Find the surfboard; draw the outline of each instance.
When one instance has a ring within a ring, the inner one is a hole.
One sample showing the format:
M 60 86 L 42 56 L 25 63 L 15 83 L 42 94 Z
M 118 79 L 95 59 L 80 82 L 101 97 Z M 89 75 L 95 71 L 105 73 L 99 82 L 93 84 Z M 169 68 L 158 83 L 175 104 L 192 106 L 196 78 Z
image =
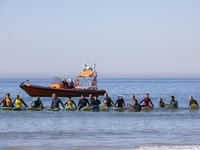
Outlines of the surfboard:
M 165 108 L 175 108 L 170 105 L 171 104 L 166 103 L 164 105 Z
M 13 108 L 11 107 L 1 107 L 1 110 L 11 110 Z
M 39 111 L 43 109 L 40 107 L 28 107 L 27 110 L 34 110 Z
M 100 104 L 99 107 L 100 111 L 109 111 L 109 108 L 104 104 Z
M 57 108 L 47 108 L 48 111 L 59 111 L 61 109 Z
M 145 107 L 141 107 L 142 110 L 151 110 L 153 108 L 146 106 Z
M 66 106 L 64 110 L 67 111 L 74 111 L 75 109 L 75 107 L 71 106 L 67 106 L 67 108 Z
M 91 107 L 87 106 L 86 106 L 82 108 L 81 111 L 91 111 Z
M 138 111 L 129 103 L 126 104 L 129 111 Z
M 94 105 L 94 107 L 93 105 L 91 109 L 94 111 L 99 111 L 99 106 L 98 105 Z
M 197 104 L 191 104 L 189 108 L 190 109 L 198 109 L 199 108 Z
M 24 109 L 20 107 L 15 107 L 11 109 L 14 111 L 22 111 Z
M 113 107 L 113 110 L 119 112 L 123 112 L 124 110 L 124 108 L 122 107 Z

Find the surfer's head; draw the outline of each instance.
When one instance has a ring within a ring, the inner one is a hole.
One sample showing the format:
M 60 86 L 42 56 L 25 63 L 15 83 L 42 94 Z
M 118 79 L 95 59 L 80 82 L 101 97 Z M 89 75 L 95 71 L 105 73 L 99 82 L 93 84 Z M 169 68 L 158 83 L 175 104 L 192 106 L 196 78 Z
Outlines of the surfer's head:
M 162 102 L 162 98 L 159 98 L 158 101 L 161 102 Z
M 137 105 L 138 103 L 137 99 L 136 101 L 135 99 L 133 102 L 134 105 Z
M 146 98 L 149 98 L 149 94 L 147 92 L 146 94 Z
M 105 92 L 104 97 L 107 97 L 109 95 L 106 93 Z
M 52 95 L 52 98 L 56 99 L 54 98 L 56 98 L 56 94 L 54 92 Z
M 39 97 L 40 96 L 36 97 L 36 101 L 37 101 L 41 98 Z
M 173 101 L 174 100 L 174 96 L 171 96 L 170 99 L 171 100 Z
M 17 99 L 19 99 L 19 95 L 17 93 L 16 98 Z
M 193 96 L 190 96 L 189 99 L 191 102 L 193 100 Z
M 135 95 L 131 95 L 131 99 L 135 99 Z
M 84 95 L 81 95 L 81 98 L 84 99 L 85 98 Z

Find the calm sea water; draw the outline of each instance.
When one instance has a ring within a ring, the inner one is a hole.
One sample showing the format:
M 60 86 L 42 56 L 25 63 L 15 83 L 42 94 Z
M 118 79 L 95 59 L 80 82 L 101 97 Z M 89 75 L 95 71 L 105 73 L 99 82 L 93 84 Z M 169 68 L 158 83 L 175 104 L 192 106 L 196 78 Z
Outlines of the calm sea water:
M 157 108 L 149 111 L 133 112 L 115 112 L 111 110 L 108 112 L 83 112 L 79 111 L 69 112 L 63 111 L 55 112 L 43 110 L 44 111 L 0 111 L 0 149 L 85 149 L 139 149 L 143 150 L 166 149 L 191 149 L 193 150 L 200 149 L 200 110 L 194 110 L 192 111 L 188 109 L 189 103 L 188 97 L 191 95 L 200 103 L 200 94 L 199 90 L 200 84 L 200 79 L 98 79 L 98 85 L 99 89 L 105 89 L 114 102 L 117 100 L 117 96 L 120 94 L 124 95 L 125 103 L 132 103 L 131 94 L 135 94 L 139 102 L 144 98 L 146 93 L 149 93 L 152 101 Z M 20 83 L 26 81 L 26 79 L 0 79 L 0 99 L 3 99 L 6 93 L 10 92 L 12 101 L 14 100 L 16 94 L 18 94 L 29 106 L 31 101 L 35 97 L 31 97 L 18 87 Z M 162 97 L 164 102 L 170 103 L 170 95 L 174 95 L 179 105 L 179 109 L 163 109 L 158 107 L 158 98 Z M 31 84 L 50 86 L 50 79 L 30 79 Z M 51 97 L 46 97 L 41 99 L 45 107 L 50 107 L 51 103 Z M 80 98 L 72 98 L 77 104 L 79 99 Z M 100 96 L 99 99 L 103 102 L 104 97 Z M 66 98 L 59 98 L 65 103 Z

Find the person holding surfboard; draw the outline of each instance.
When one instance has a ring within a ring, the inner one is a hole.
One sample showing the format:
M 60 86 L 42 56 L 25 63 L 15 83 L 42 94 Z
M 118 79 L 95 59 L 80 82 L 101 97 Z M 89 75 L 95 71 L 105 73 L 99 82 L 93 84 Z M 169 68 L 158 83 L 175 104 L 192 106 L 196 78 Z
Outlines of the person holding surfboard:
M 171 102 L 170 100 L 170 105 L 175 108 L 178 108 L 178 103 L 175 99 L 174 101 L 174 96 L 171 96 L 170 98 Z
M 123 95 L 119 95 L 118 98 L 118 99 L 114 105 L 113 110 L 115 106 L 116 108 L 116 104 L 118 104 L 117 108 L 118 107 L 124 107 L 125 109 L 125 104 L 123 99 Z
M 109 98 L 107 93 L 105 93 L 104 96 L 105 97 L 104 102 L 107 107 L 112 107 L 110 106 L 114 105 L 114 103 L 111 99 L 110 96 Z
M 189 99 L 190 100 L 189 105 L 190 107 L 192 104 L 196 104 L 199 108 L 198 102 L 192 98 L 194 97 L 192 96 L 190 96 Z
M 3 106 L 1 107 L 10 107 L 12 104 L 12 102 L 10 98 L 10 94 L 8 92 L 5 97 L 0 103 L 0 106 L 3 102 Z
M 162 100 L 162 98 L 160 98 L 158 99 L 159 103 L 160 108 L 161 107 L 165 107 L 164 104 L 165 104 Z
M 79 110 L 84 107 L 88 105 L 86 104 L 90 105 L 89 101 L 87 101 L 89 100 L 85 98 L 84 95 L 81 95 L 81 98 L 78 103 L 78 107 L 77 110 Z
M 41 99 L 40 101 L 40 97 L 37 97 L 31 101 L 30 107 L 39 107 L 43 108 L 43 105 Z M 34 106 L 31 105 L 34 103 Z
M 92 101 L 91 106 L 97 105 L 98 107 L 101 103 L 98 99 L 97 100 L 98 96 L 95 96 L 94 99 L 94 101 Z
M 153 102 L 152 104 L 150 97 L 149 99 L 149 94 L 147 93 L 145 98 L 139 103 L 140 105 L 143 101 L 144 103 L 145 104 L 140 107 L 145 107 L 154 108 Z M 150 102 L 152 106 L 149 105 Z
M 76 103 L 72 100 L 71 101 L 71 97 L 68 97 L 68 99 L 65 103 L 64 106 L 67 104 L 66 108 L 68 106 L 72 106 L 74 104 L 76 108 L 77 108 L 77 107 Z
M 15 107 L 20 107 L 21 108 L 22 107 L 22 103 L 27 107 L 28 107 L 26 103 L 21 99 L 20 99 L 18 94 L 17 93 L 16 98 L 12 104 L 11 106 L 12 106 L 13 108 L 15 103 Z
M 62 102 L 59 98 L 57 98 L 55 93 L 53 94 L 52 95 L 52 99 L 53 97 L 51 107 L 53 109 L 61 109 L 59 108 L 59 104 L 60 102 L 63 107 L 64 109 L 64 106 Z

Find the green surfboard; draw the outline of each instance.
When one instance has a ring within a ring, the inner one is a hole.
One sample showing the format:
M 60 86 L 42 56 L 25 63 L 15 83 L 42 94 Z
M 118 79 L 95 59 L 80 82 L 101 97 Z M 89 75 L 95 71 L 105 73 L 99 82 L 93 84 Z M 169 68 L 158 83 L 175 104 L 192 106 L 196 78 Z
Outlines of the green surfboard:
M 175 108 L 170 105 L 171 104 L 166 103 L 164 105 L 165 108 L 171 108 L 169 109 Z
M 149 107 L 144 106 L 146 107 L 141 107 L 142 110 L 151 110 L 153 108 Z
M 61 109 L 57 108 L 47 108 L 48 111 L 59 111 Z
M 109 110 L 109 108 L 104 104 L 100 104 L 99 107 L 100 111 L 103 111 L 108 112 Z
M 198 109 L 199 108 L 198 105 L 194 104 L 191 104 L 189 108 L 190 109 Z
M 12 110 L 12 107 L 1 107 L 1 110 Z
M 39 111 L 43 109 L 40 107 L 28 107 L 27 110 L 34 110 Z
M 122 107 L 113 107 L 113 110 L 119 112 L 123 112 L 124 110 L 124 108 Z
M 24 109 L 21 107 L 15 107 L 11 109 L 14 111 L 22 111 Z
M 67 111 L 75 111 L 75 107 L 71 106 L 67 106 L 67 108 L 66 106 L 64 110 Z
M 91 107 L 87 106 L 86 106 L 82 108 L 81 111 L 91 111 Z

